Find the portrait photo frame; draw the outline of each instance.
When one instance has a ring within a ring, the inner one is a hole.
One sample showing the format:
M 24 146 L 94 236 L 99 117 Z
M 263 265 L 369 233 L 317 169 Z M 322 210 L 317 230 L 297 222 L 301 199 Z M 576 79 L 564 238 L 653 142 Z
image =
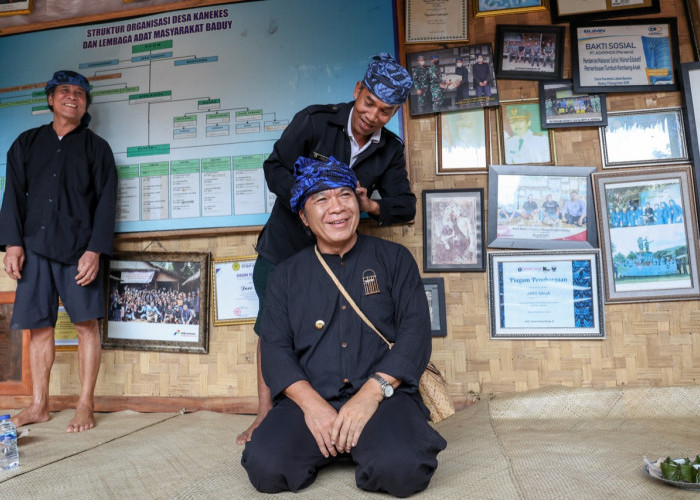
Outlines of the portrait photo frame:
M 496 28 L 495 57 L 495 70 L 497 79 L 536 80 L 561 80 L 563 69 L 564 39 L 565 28 L 561 26 L 544 25 L 540 26 L 530 25 L 513 25 L 497 24 Z
M 678 34 L 676 18 L 654 18 L 652 19 L 596 21 L 582 21 L 570 24 L 571 51 L 574 91 L 579 93 L 590 92 L 659 92 L 679 90 L 680 67 Z
M 217 258 L 212 259 L 212 285 L 211 289 L 213 326 L 239 324 L 251 324 L 256 322 L 259 306 L 258 298 L 253 283 L 253 270 L 257 256 L 252 255 L 241 257 Z
M 488 252 L 489 311 L 490 338 L 511 340 L 552 339 L 605 340 L 605 324 L 603 303 L 601 297 L 602 282 L 600 264 L 600 251 L 596 249 L 570 250 Z
M 409 109 L 412 116 L 477 108 L 494 107 L 499 104 L 499 97 L 493 62 L 492 48 L 490 43 L 483 43 L 411 53 L 406 54 L 407 68 L 413 77 L 414 85 L 409 95 Z M 436 57 L 438 62 L 436 71 L 433 62 Z M 475 80 L 481 77 L 485 80 Z
M 424 229 L 423 236 L 423 272 L 455 272 L 483 271 L 485 267 L 484 220 L 484 192 L 482 188 L 471 188 L 467 189 L 449 189 L 427 190 L 422 191 Z
M 597 247 L 597 239 L 591 177 L 596 168 L 579 166 L 551 167 L 490 165 L 489 169 L 488 188 L 488 236 L 487 247 L 492 248 L 535 249 L 549 250 L 562 249 L 587 249 Z
M 114 255 L 109 264 L 108 277 L 106 281 L 107 326 L 101 334 L 103 348 L 207 354 L 209 342 L 209 288 L 210 254 L 197 252 L 122 252 Z
M 554 128 L 564 128 L 593 126 L 598 127 L 607 125 L 607 112 L 606 95 L 601 93 L 573 93 L 573 80 L 559 80 L 557 81 L 539 81 L 541 127 L 545 129 Z
M 502 101 L 497 113 L 497 118 L 499 162 L 510 165 L 556 165 L 556 154 L 553 130 L 544 129 L 541 124 L 540 104 L 539 99 L 526 99 L 511 101 Z
M 440 277 L 422 278 L 430 313 L 431 329 L 431 337 L 445 337 L 447 333 L 445 294 L 444 278 Z
M 683 87 L 683 95 L 685 103 L 683 110 L 685 118 L 686 136 L 689 143 L 690 153 L 692 160 L 695 186 L 696 200 L 696 206 L 700 206 L 700 133 L 698 129 L 700 125 L 700 62 L 683 63 L 681 68 Z
M 437 157 L 436 170 L 437 174 L 455 174 L 486 173 L 490 162 L 490 126 L 488 109 L 475 109 L 440 114 L 436 117 L 437 131 Z
M 489 16 L 520 14 L 534 12 L 547 11 L 549 0 L 522 0 L 518 1 L 510 0 L 505 2 L 501 2 L 495 5 L 490 5 L 484 0 L 472 0 L 474 18 Z
M 30 0 L 18 1 L 16 0 L 12 2 L 0 4 L 0 16 L 21 15 L 26 15 L 32 13 L 33 9 L 34 0 Z
M 634 16 L 648 14 L 655 14 L 660 12 L 660 0 L 637 0 L 633 2 L 604 2 L 605 6 L 600 3 L 592 2 L 582 2 L 579 0 L 550 0 L 550 11 L 553 24 L 580 21 L 586 21 L 594 19 L 604 19 L 614 17 L 621 17 Z
M 468 41 L 468 17 L 467 0 L 446 0 L 439 2 L 435 2 L 423 0 L 405 0 L 406 28 L 406 43 Z
M 592 179 L 596 202 L 597 219 L 605 278 L 605 303 L 622 302 L 649 302 L 700 299 L 700 285 L 698 281 L 698 225 L 691 181 L 691 170 L 689 165 L 667 167 L 634 169 L 592 173 Z
M 608 125 L 599 129 L 603 169 L 614 168 L 681 164 L 689 162 L 689 156 L 685 135 L 685 129 L 682 107 L 672 107 L 641 110 L 611 112 L 608 117 Z
M 10 326 L 15 297 L 15 291 L 2 291 L 0 295 L 0 395 L 23 396 L 32 394 L 32 381 L 29 348 L 31 334 L 29 330 L 12 330 Z

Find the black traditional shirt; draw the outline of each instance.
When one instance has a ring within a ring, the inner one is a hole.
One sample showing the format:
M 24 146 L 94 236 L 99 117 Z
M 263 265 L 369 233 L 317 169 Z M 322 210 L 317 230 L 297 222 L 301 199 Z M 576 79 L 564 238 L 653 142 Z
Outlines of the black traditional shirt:
M 319 262 L 311 246 L 279 265 L 268 281 L 267 296 L 261 324 L 261 359 L 263 375 L 273 397 L 278 399 L 287 387 L 300 380 L 307 380 L 325 400 L 348 398 L 358 391 L 372 373 L 379 371 L 404 381 L 398 390 L 416 394 L 419 380 L 430 358 L 431 342 L 429 310 L 423 285 L 414 259 L 406 248 L 396 243 L 360 234 L 356 245 L 342 257 L 335 255 L 322 256 L 359 307 L 385 337 L 396 345 L 390 350 L 379 336 L 367 326 L 348 303 Z
M 113 154 L 107 142 L 82 124 L 59 140 L 53 126 L 49 124 L 21 133 L 8 151 L 6 184 L 0 216 L 0 251 L 4 251 L 7 245 L 23 246 L 41 255 L 68 264 L 75 264 L 87 249 L 111 256 L 116 213 L 117 177 Z

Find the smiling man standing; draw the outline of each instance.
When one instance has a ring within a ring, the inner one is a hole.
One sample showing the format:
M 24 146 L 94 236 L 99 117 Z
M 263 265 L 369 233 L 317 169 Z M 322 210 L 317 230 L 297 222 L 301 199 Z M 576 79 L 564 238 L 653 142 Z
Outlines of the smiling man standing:
M 90 86 L 86 78 L 76 72 L 57 71 L 45 87 L 49 108 L 53 113 L 53 122 L 24 132 L 11 145 L 7 159 L 7 180 L 0 216 L 0 250 L 5 252 L 4 269 L 17 284 L 11 329 L 30 329 L 30 361 L 33 383 L 33 397 L 31 405 L 11 419 L 17 427 L 49 419 L 49 378 L 54 359 L 54 328 L 56 323 L 59 296 L 77 331 L 79 371 L 81 390 L 74 417 L 69 423 L 66 432 L 80 432 L 94 427 L 94 391 L 100 363 L 101 349 L 97 320 L 104 317 L 105 306 L 100 265 L 100 255 L 111 255 L 116 212 L 117 177 L 113 155 L 107 142 L 87 128 L 90 120 L 87 109 L 91 101 Z

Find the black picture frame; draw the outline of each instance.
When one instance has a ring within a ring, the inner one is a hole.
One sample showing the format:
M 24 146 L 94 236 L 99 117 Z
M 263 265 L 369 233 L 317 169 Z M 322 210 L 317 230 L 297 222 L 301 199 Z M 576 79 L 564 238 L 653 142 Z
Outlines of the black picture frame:
M 423 235 L 423 272 L 446 272 L 485 271 L 485 239 L 483 234 L 484 224 L 484 188 L 466 188 L 464 189 L 448 189 L 426 190 L 422 192 L 424 230 Z
M 550 13 L 553 24 L 582 21 L 588 21 L 594 19 L 605 19 L 615 17 L 623 17 L 650 14 L 655 14 L 660 12 L 660 0 L 643 0 L 644 5 L 640 6 L 631 5 L 611 6 L 607 6 L 603 9 L 585 9 L 586 4 L 577 0 L 567 0 L 569 4 L 573 5 L 577 4 L 581 9 L 574 13 L 563 14 L 564 9 L 560 9 L 560 0 L 550 0 Z
M 444 278 L 440 277 L 422 278 L 423 283 L 430 311 L 431 329 L 431 337 L 444 337 L 447 335 L 446 312 Z
M 496 78 L 501 79 L 534 80 L 562 80 L 565 27 L 561 26 L 507 25 L 496 25 L 496 31 L 495 64 Z
M 559 80 L 555 81 L 540 81 L 539 86 L 541 125 L 543 129 L 555 128 L 590 127 L 599 127 L 607 125 L 607 110 L 606 95 L 602 93 L 574 93 L 572 80 Z
M 700 62 L 682 63 L 681 68 L 683 91 L 683 95 L 685 103 L 683 107 L 686 136 L 693 168 L 696 198 L 695 202 L 696 206 L 700 206 L 700 132 L 698 128 L 700 125 Z
M 582 21 L 570 24 L 571 51 L 574 91 L 579 93 L 612 92 L 662 92 L 679 90 L 680 70 L 679 43 L 676 18 L 653 18 L 651 19 L 596 21 Z
M 566 167 L 491 165 L 489 169 L 488 188 L 488 248 L 553 250 L 560 249 L 587 249 L 597 247 L 597 236 L 591 179 L 591 173 L 596 171 L 596 167 L 570 166 Z M 567 202 L 575 202 L 576 198 L 585 201 L 582 217 L 566 217 Z M 543 206 L 544 200 L 550 204 L 552 215 Z M 533 202 L 537 205 L 533 210 L 525 204 Z M 577 196 L 573 197 L 574 190 Z

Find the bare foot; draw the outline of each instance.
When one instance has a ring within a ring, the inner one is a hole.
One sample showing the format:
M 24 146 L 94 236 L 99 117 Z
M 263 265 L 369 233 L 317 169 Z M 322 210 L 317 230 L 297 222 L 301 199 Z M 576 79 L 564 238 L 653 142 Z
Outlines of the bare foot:
M 95 426 L 95 421 L 92 409 L 85 407 L 77 407 L 74 418 L 69 423 L 65 431 L 69 433 L 76 432 L 80 432 L 88 430 Z
M 237 436 L 236 441 L 237 445 L 244 445 L 252 439 L 252 435 L 254 431 L 260 424 L 265 417 L 269 410 L 268 408 L 258 414 L 256 418 L 250 426 L 243 432 Z
M 19 413 L 11 418 L 11 420 L 17 429 L 18 428 L 28 424 L 45 422 L 50 419 L 50 414 L 47 408 L 41 408 L 31 405 Z

